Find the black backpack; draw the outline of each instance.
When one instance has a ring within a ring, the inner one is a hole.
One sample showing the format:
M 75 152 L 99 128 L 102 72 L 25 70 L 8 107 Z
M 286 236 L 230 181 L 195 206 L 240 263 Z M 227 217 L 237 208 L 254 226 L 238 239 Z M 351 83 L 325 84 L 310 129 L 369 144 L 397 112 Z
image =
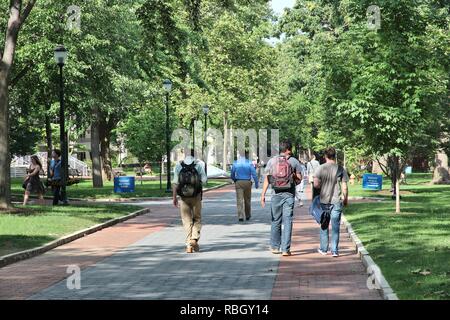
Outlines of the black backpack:
M 195 161 L 189 165 L 185 164 L 183 160 L 181 163 L 182 168 L 179 174 L 179 182 L 177 190 L 177 194 L 181 197 L 195 197 L 200 194 L 201 194 L 202 190 L 202 185 L 199 173 L 195 167 L 196 163 Z

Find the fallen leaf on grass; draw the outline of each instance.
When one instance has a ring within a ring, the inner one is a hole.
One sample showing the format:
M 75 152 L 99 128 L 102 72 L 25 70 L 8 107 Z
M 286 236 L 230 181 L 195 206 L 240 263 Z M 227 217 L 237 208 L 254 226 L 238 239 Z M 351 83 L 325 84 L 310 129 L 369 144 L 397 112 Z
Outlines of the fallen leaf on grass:
M 431 270 L 429 269 L 423 269 L 425 270 L 420 269 L 416 269 L 412 271 L 411 272 L 411 273 L 416 274 L 420 274 L 426 276 L 430 274 L 431 274 Z
M 426 276 L 432 273 L 431 272 L 429 269 L 426 269 L 421 272 L 419 273 L 422 275 Z
M 401 260 L 396 260 L 395 263 L 400 263 L 404 260 L 399 259 Z

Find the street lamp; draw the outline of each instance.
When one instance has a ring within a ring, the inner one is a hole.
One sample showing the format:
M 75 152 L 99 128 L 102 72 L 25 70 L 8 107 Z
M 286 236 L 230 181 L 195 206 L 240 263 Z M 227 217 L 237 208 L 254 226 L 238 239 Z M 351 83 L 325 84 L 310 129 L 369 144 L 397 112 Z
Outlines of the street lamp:
M 207 118 L 209 111 L 209 107 L 208 105 L 204 105 L 203 108 L 204 118 L 205 116 L 204 125 L 204 144 L 203 142 L 204 148 L 203 153 L 204 153 L 207 147 Z M 205 157 L 205 173 L 207 177 L 207 168 L 208 154 L 206 154 Z
M 68 155 L 67 138 L 65 128 L 65 121 L 64 98 L 64 89 L 63 72 L 63 68 L 65 64 L 67 59 L 68 53 L 64 46 L 60 45 L 55 48 L 54 53 L 54 58 L 56 63 L 59 67 L 60 73 L 60 118 L 60 140 L 62 156 L 61 161 L 61 199 L 66 205 L 67 203 L 66 189 L 68 174 Z
M 191 152 L 191 156 L 194 157 L 195 157 L 195 123 L 197 119 L 197 116 L 196 116 L 192 118 L 191 123 L 192 145 Z
M 170 140 L 169 133 L 170 129 L 169 120 L 169 95 L 172 88 L 172 82 L 167 79 L 163 81 L 163 87 L 166 92 L 166 144 L 167 166 L 167 183 L 166 192 L 171 194 L 172 190 L 171 185 L 170 158 Z

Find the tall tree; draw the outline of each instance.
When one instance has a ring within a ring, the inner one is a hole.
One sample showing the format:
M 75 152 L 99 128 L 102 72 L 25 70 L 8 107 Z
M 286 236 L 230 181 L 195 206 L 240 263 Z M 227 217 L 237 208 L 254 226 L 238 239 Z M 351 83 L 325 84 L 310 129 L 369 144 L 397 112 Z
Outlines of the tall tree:
M 318 66 L 317 77 L 321 86 L 320 101 L 326 126 L 322 127 L 322 136 L 332 135 L 335 142 L 352 146 L 361 145 L 378 157 L 387 156 L 389 164 L 386 171 L 396 188 L 397 200 L 396 212 L 400 212 L 399 193 L 399 178 L 403 168 L 412 153 L 420 146 L 421 150 L 435 151 L 440 132 L 448 107 L 449 86 L 448 35 L 448 19 L 449 5 L 441 1 L 423 0 L 412 2 L 404 0 L 396 1 L 379 1 L 382 19 L 381 30 L 370 30 L 367 25 L 366 10 L 372 3 L 368 1 L 342 1 L 319 0 L 315 1 L 298 1 L 293 11 L 288 14 L 285 25 L 294 37 L 308 39 L 311 44 L 308 55 L 304 55 L 304 49 L 299 47 L 296 51 L 300 59 L 307 57 L 309 62 Z M 361 128 L 357 134 L 347 134 Z M 301 90 L 308 90 L 305 84 Z M 313 77 L 306 82 L 312 83 Z
M 1 51 L 0 72 L 0 208 L 7 208 L 11 206 L 10 187 L 10 163 L 9 140 L 9 111 L 8 94 L 11 70 L 13 66 L 14 59 L 19 33 L 21 28 L 27 19 L 37 0 L 29 0 L 24 4 L 22 0 L 10 0 L 9 9 L 9 18 L 6 29 L 4 41 L 4 45 Z

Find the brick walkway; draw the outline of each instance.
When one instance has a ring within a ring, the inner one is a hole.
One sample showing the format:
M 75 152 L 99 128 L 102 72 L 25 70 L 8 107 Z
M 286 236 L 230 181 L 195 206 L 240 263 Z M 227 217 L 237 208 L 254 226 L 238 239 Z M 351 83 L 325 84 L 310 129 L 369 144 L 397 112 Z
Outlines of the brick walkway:
M 340 257 L 334 259 L 329 252 L 326 257 L 316 252 L 319 245 L 319 225 L 310 217 L 307 207 L 297 208 L 295 212 L 291 249 L 293 256 L 281 258 L 276 282 L 272 292 L 272 299 L 277 300 L 333 300 L 354 299 L 365 300 L 382 299 L 378 291 L 368 290 L 366 283 L 367 277 L 364 267 L 355 252 L 355 248 L 342 224 L 339 248 Z
M 296 216 L 292 249 L 295 256 L 280 259 L 280 255 L 273 255 L 268 250 L 270 227 L 270 210 L 261 208 L 259 204 L 259 190 L 253 192 L 253 218 L 247 223 L 238 223 L 235 211 L 235 195 L 233 186 L 205 193 L 201 247 L 201 253 L 189 255 L 184 253 L 184 236 L 178 211 L 168 201 L 146 202 L 152 212 L 104 230 L 55 249 L 40 256 L 11 265 L 0 269 L 0 299 L 271 299 L 380 299 L 379 293 L 367 290 L 363 266 L 352 249 L 346 235 L 342 234 L 341 258 L 336 259 L 316 254 L 318 226 L 310 219 L 305 209 L 296 210 Z M 81 269 L 81 290 L 68 290 L 66 284 L 66 270 L 68 265 L 78 265 Z

